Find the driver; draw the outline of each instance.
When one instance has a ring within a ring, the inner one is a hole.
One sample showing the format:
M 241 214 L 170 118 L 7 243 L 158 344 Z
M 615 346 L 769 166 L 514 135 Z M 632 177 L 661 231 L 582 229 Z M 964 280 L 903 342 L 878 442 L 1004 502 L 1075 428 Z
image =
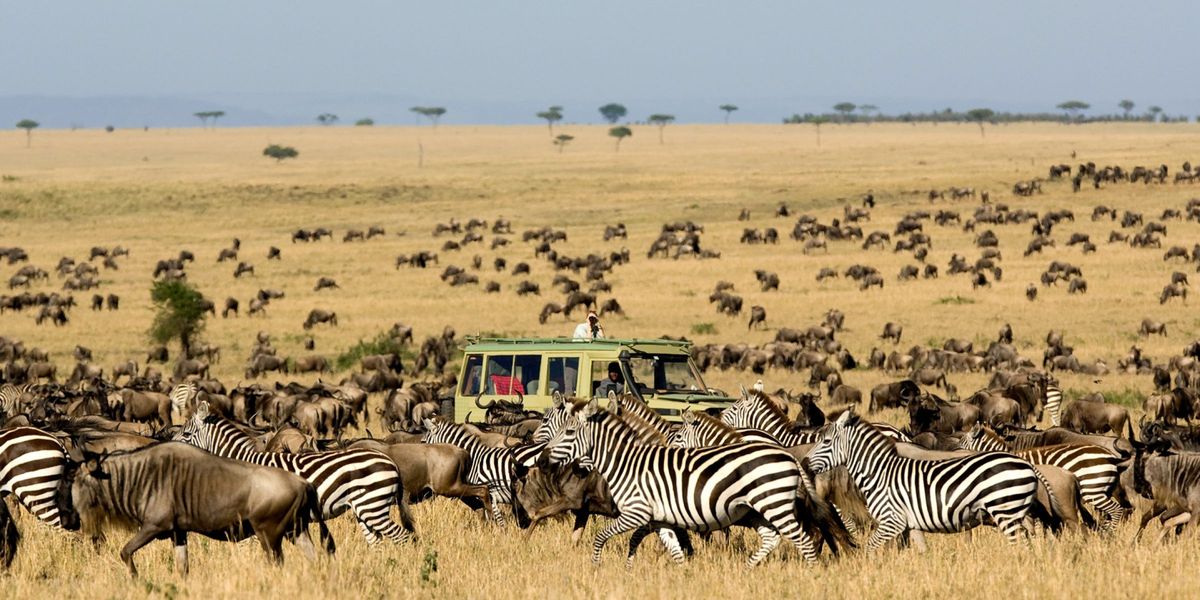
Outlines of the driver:
M 601 382 L 597 389 L 596 396 L 607 396 L 611 390 L 615 395 L 620 396 L 624 393 L 624 381 L 620 371 L 619 363 L 615 361 L 609 363 L 608 370 L 607 379 Z

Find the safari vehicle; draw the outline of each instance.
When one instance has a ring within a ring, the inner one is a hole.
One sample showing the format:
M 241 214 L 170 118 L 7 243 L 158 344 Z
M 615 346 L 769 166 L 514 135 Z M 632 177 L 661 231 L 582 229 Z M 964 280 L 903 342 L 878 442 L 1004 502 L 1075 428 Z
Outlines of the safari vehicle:
M 468 338 L 454 401 L 455 422 L 482 421 L 487 407 L 494 401 L 520 402 L 526 410 L 543 411 L 552 406 L 553 393 L 586 398 L 605 395 L 614 385 L 646 401 L 649 407 L 670 421 L 679 421 L 684 410 L 714 412 L 726 408 L 734 399 L 706 387 L 699 371 L 690 359 L 690 343 L 660 339 L 603 339 L 595 340 L 560 338 Z

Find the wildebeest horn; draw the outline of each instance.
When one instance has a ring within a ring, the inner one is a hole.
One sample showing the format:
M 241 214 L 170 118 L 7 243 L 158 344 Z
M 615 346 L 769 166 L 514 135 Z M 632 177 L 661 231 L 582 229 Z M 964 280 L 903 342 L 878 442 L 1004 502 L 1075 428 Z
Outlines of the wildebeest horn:
M 481 404 L 480 400 L 481 400 L 483 393 L 479 393 L 475 399 L 475 405 L 480 408 L 486 410 L 491 408 L 495 403 L 495 401 L 489 402 L 487 405 Z

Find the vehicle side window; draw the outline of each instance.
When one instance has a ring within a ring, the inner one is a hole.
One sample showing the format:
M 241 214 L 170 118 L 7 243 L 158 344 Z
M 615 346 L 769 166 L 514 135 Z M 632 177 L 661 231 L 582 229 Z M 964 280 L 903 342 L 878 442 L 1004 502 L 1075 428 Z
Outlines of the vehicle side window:
M 465 396 L 477 396 L 480 392 L 480 386 L 483 360 L 483 356 L 478 354 L 467 355 L 465 369 L 465 375 L 460 388 L 460 393 Z
M 548 359 L 548 373 L 549 387 L 544 393 L 548 395 L 559 392 L 568 397 L 575 396 L 578 377 L 579 359 L 575 357 L 561 357 Z
M 485 395 L 508 395 L 513 394 L 514 381 L 512 376 L 513 360 L 513 355 L 488 356 L 485 372 L 486 373 L 485 390 Z M 518 391 L 523 393 L 523 389 Z
M 542 355 L 520 355 L 515 357 L 513 376 L 514 384 L 510 394 L 535 395 L 540 394 L 541 380 L 541 369 Z

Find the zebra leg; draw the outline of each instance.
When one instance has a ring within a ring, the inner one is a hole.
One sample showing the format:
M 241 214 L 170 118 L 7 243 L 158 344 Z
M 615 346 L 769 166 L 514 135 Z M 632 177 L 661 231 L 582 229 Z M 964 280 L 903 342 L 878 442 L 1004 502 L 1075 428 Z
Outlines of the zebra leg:
M 632 567 L 634 557 L 638 548 L 645 537 L 651 533 L 651 528 L 647 525 L 635 529 L 630 538 L 626 566 L 627 569 Z
M 648 525 L 650 519 L 649 508 L 643 505 L 636 505 L 622 511 L 617 519 L 598 533 L 593 544 L 593 564 L 598 565 L 600 561 L 602 549 L 609 539 L 618 534 Z
M 1105 515 L 1105 520 L 1102 526 L 1103 531 L 1110 533 L 1115 531 L 1120 521 L 1124 519 L 1126 515 L 1126 511 L 1120 504 L 1110 497 L 1101 495 L 1090 497 L 1086 499 L 1099 511 Z
M 658 534 L 672 560 L 676 564 L 682 564 L 685 559 L 685 555 L 691 555 L 692 551 L 690 540 L 686 532 L 669 528 L 659 528 Z
M 373 545 L 378 543 L 383 538 L 375 531 L 363 520 L 356 516 L 361 531 L 363 536 L 369 545 Z
M 883 520 L 879 521 L 878 526 L 867 540 L 867 551 L 873 553 L 877 551 L 884 545 L 906 531 L 906 526 L 903 521 L 897 520 Z
M 925 538 L 922 531 L 918 530 L 912 530 L 909 536 L 918 553 L 921 554 L 925 554 L 928 550 Z
M 1022 518 L 1016 518 L 1008 515 L 1000 516 L 992 516 L 997 525 L 1005 535 L 1011 544 L 1016 544 L 1021 538 L 1021 534 L 1024 534 L 1025 539 L 1029 540 L 1029 533 L 1025 527 Z
M 375 543 L 379 541 L 381 535 L 394 543 L 410 542 L 412 538 L 411 532 L 399 526 L 390 516 L 390 502 L 379 506 L 365 507 L 357 504 L 353 508 L 355 514 L 365 531 L 370 529 L 371 535 L 367 538 L 369 543 Z
M 779 543 L 781 536 L 779 532 L 772 527 L 768 526 L 762 526 L 755 528 L 761 538 L 760 547 L 748 558 L 747 563 L 750 567 L 757 566 Z M 812 545 L 811 540 L 809 540 L 810 550 Z
M 839 519 L 848 532 L 852 536 L 858 536 L 860 531 L 857 521 L 845 513 L 834 503 L 832 506 Z

